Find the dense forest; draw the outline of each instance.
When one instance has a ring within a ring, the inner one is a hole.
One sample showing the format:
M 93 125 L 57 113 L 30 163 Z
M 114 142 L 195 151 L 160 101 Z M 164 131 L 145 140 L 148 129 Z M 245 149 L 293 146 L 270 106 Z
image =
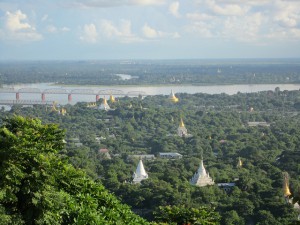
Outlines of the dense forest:
M 134 212 L 149 221 L 183 224 L 205 224 L 200 218 L 210 218 L 216 224 L 297 224 L 300 211 L 294 208 L 300 194 L 300 91 L 281 91 L 277 88 L 273 91 L 228 95 L 224 94 L 212 95 L 199 93 L 191 95 L 183 93 L 177 94 L 180 102 L 172 103 L 167 96 L 150 96 L 143 98 L 120 98 L 115 103 L 108 101 L 111 111 L 100 110 L 96 107 L 88 107 L 87 103 L 78 103 L 74 105 L 59 106 L 54 111 L 51 106 L 37 106 L 29 107 L 13 106 L 10 111 L 1 110 L 1 125 L 14 114 L 38 118 L 45 124 L 59 124 L 59 127 L 65 130 L 64 147 L 59 148 L 57 153 L 80 171 L 85 171 L 94 182 L 102 184 L 122 202 L 130 206 Z M 197 169 L 201 158 L 203 158 L 205 166 L 216 184 L 211 186 L 199 187 L 191 185 L 189 181 Z M 154 154 L 155 158 L 142 160 L 149 177 L 138 184 L 132 184 L 132 176 L 141 155 Z M 289 186 L 291 193 L 288 199 L 283 196 L 283 172 L 289 173 Z M 158 157 L 160 152 L 176 152 L 184 156 L 179 159 L 166 159 Z M 190 136 L 180 137 L 176 134 L 181 117 Z M 218 187 L 217 183 L 234 183 L 233 187 L 226 191 Z M 58 113 L 60 108 L 66 109 L 66 115 Z M 237 167 L 238 159 L 243 162 L 243 166 Z M 108 156 L 100 150 L 107 149 Z M 101 105 L 101 98 L 96 106 Z M 194 221 L 190 218 L 199 218 Z
M 259 60 L 252 59 L 238 60 L 230 60 L 154 60 L 108 61 L 23 61 L 4 61 L 0 62 L 0 84 L 29 83 L 52 83 L 74 85 L 147 85 L 190 84 L 197 85 L 220 84 L 271 84 L 300 83 L 300 63 L 298 59 L 282 60 L 269 59 Z M 122 78 L 122 75 L 130 75 L 130 77 Z

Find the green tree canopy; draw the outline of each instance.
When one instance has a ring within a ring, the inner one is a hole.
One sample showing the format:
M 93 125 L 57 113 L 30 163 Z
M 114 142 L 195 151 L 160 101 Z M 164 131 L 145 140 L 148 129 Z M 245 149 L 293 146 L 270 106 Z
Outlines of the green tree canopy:
M 88 178 L 86 174 L 70 165 L 57 153 L 64 148 L 63 139 L 64 131 L 60 130 L 57 125 L 51 124 L 43 125 L 40 120 L 24 118 L 19 116 L 14 117 L 6 120 L 0 130 L 0 223 L 5 224 L 120 224 L 147 224 L 147 222 L 138 216 L 131 212 L 128 206 L 122 204 L 111 194 L 106 191 L 102 185 Z

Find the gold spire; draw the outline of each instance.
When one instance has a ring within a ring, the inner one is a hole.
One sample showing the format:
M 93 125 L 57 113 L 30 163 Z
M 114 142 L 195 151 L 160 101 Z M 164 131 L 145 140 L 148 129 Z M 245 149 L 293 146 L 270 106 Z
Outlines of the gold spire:
M 184 123 L 182 118 L 181 118 L 179 127 L 185 127 Z
M 171 89 L 171 93 L 169 99 L 172 101 L 170 102 L 177 103 L 179 100 L 175 95 Z
M 288 198 L 291 194 L 289 187 L 289 174 L 287 172 L 283 172 L 283 187 L 284 197 Z
M 283 188 L 284 195 L 285 197 L 289 197 L 291 194 L 289 187 L 286 181 Z
M 105 97 L 104 96 L 103 103 L 105 105 L 107 105 L 107 101 Z
M 110 97 L 110 101 L 113 103 L 116 101 L 114 96 L 111 94 Z
M 241 160 L 239 156 L 237 167 L 242 167 L 243 165 L 242 161 Z

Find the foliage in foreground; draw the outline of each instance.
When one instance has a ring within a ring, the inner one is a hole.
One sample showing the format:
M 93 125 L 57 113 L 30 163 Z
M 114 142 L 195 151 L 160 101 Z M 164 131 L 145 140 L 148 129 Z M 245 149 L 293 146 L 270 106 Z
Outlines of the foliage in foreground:
M 0 129 L 0 216 L 0 224 L 110 224 L 147 224 L 146 221 L 131 212 L 128 206 L 122 204 L 111 194 L 106 191 L 103 186 L 89 179 L 84 172 L 77 170 L 72 166 L 64 161 L 56 152 L 63 150 L 63 136 L 64 132 L 55 125 L 42 125 L 40 120 L 36 119 L 26 119 L 22 117 L 16 116 L 11 119 L 6 121 Z
M 165 222 L 169 224 L 185 224 L 206 225 L 219 224 L 220 217 L 218 213 L 214 212 L 213 210 L 206 207 L 195 208 L 187 207 L 183 205 L 184 206 L 161 206 L 158 208 L 160 209 L 155 212 L 155 217 L 158 221 Z

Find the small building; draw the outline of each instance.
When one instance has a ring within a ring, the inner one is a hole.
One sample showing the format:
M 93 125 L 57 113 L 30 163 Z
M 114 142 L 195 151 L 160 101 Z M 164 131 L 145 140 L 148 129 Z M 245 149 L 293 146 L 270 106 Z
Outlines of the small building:
M 182 157 L 182 155 L 178 153 L 172 152 L 168 152 L 164 153 L 159 153 L 159 157 L 161 158 L 170 159 L 181 159 Z
M 247 123 L 249 127 L 263 126 L 268 127 L 270 126 L 270 124 L 266 122 L 262 121 L 260 122 L 249 122 Z
M 228 193 L 232 191 L 233 187 L 235 187 L 235 183 L 219 183 L 217 184 L 219 188 L 223 189 L 226 193 Z
M 133 175 L 133 183 L 140 183 L 142 180 L 147 179 L 148 179 L 148 175 L 145 170 L 144 167 L 142 160 L 140 159 L 138 164 L 136 170 Z

